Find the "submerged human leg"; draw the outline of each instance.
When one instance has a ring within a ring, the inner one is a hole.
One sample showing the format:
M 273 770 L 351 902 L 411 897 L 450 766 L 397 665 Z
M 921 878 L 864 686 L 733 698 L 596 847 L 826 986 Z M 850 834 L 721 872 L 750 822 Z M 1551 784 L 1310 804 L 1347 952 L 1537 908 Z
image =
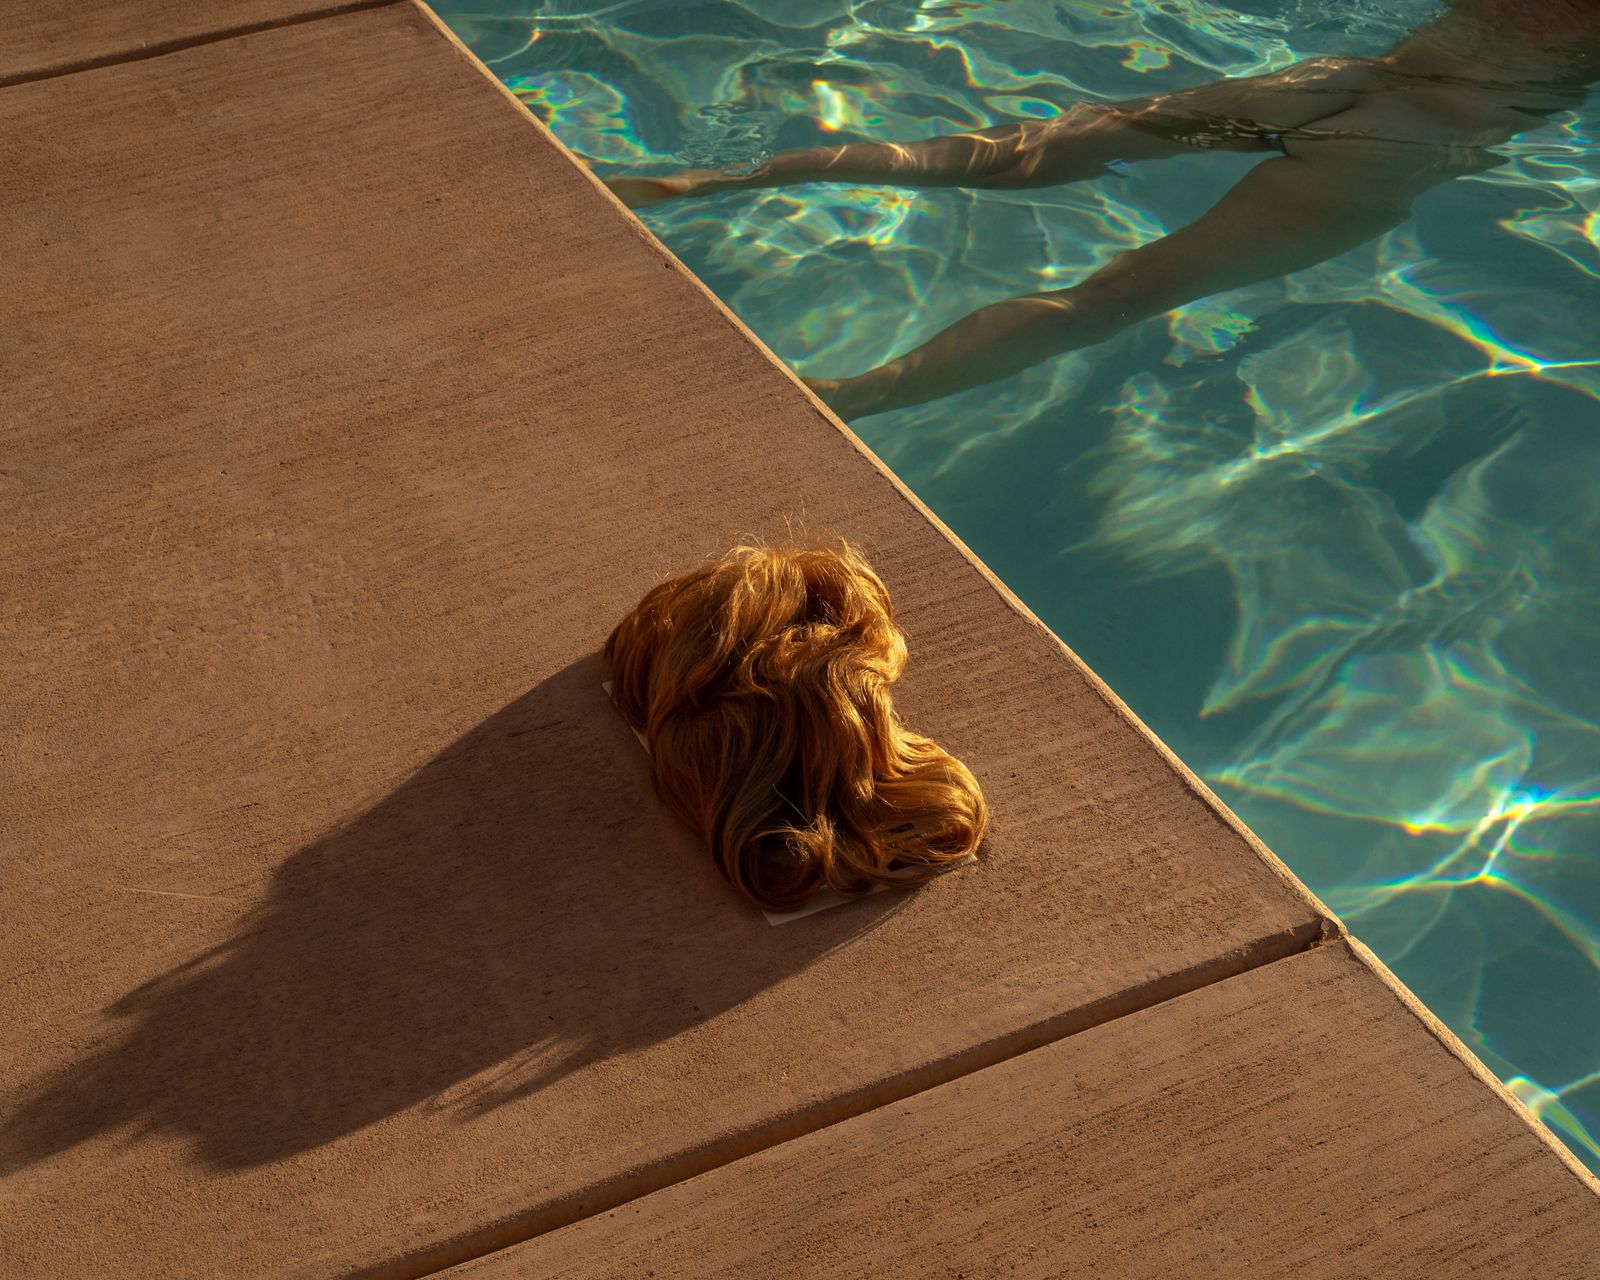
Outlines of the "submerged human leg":
M 1375 82 L 1373 65 L 1363 60 L 1317 59 L 1264 75 L 1217 81 L 1184 90 L 1113 103 L 1079 103 L 1051 120 L 1032 120 L 906 143 L 866 142 L 807 148 L 782 153 L 751 172 L 699 168 L 661 177 L 617 177 L 606 183 L 628 205 L 638 207 L 677 197 L 708 195 L 724 191 L 830 181 L 926 188 L 948 187 L 1015 188 L 1047 186 L 1099 176 L 1109 162 L 1164 158 L 1202 148 L 1250 151 L 1269 150 L 1275 131 L 1295 128 L 1348 107 Z
M 630 206 L 637 207 L 676 197 L 708 195 L 730 190 L 772 187 L 815 182 L 841 182 L 927 188 L 995 185 L 998 177 L 1023 173 L 1049 130 L 1045 122 L 1028 121 L 906 143 L 865 142 L 800 149 L 781 153 L 750 173 L 725 169 L 697 169 L 663 177 L 624 177 L 606 180 L 609 188 Z M 1091 148 L 1090 139 L 1099 130 L 1095 118 L 1105 109 L 1074 109 L 1085 152 L 1078 176 L 1086 177 L 1099 172 L 1107 159 L 1115 158 L 1115 149 Z M 1103 158 L 1090 159 L 1089 150 L 1104 151 Z M 1069 180 L 1061 175 L 1050 182 Z
M 916 404 L 1004 378 L 1047 358 L 1100 342 L 1134 323 L 1195 300 L 1314 265 L 1373 238 L 1404 220 L 1417 193 L 1454 175 L 1442 167 L 1419 166 L 1401 151 L 1345 143 L 1326 146 L 1313 158 L 1277 157 L 1253 168 L 1210 211 L 1188 227 L 1126 253 L 1073 288 L 1001 302 L 971 314 L 895 360 L 849 379 L 808 379 L 806 383 L 844 417 L 858 417 Z

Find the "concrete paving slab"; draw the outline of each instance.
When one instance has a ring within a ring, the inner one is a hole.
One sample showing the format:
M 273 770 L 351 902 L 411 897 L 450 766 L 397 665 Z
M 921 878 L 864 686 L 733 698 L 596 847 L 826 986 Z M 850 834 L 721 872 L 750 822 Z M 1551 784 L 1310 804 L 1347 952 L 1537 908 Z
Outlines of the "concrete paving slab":
M 0 585 L 9 610 L 0 880 L 8 927 L 0 936 L 0 1254 L 13 1276 L 415 1275 L 566 1222 L 1107 1018 L 1306 947 L 1325 926 L 1315 902 L 717 304 L 419 9 L 400 4 L 0 90 L 0 250 L 7 300 L 0 410 L 7 434 Z M 780 537 L 792 526 L 839 529 L 864 544 L 893 590 L 912 644 L 902 714 L 966 760 L 986 787 L 996 821 L 982 862 L 912 896 L 884 895 L 774 930 L 730 893 L 651 797 L 645 757 L 602 693 L 596 650 L 612 624 L 656 578 L 747 536 Z
M 6 35 L 0 43 L 0 87 L 134 59 L 150 57 L 211 39 L 226 38 L 309 18 L 370 8 L 394 0 L 207 0 L 203 5 L 181 0 L 0 0 L 0 14 Z
M 1339 942 L 1247 973 L 747 1159 L 448 1273 L 452 1280 L 578 1280 L 582 1277 L 885 1278 L 1230 1277 L 1412 1277 L 1577 1280 L 1594 1276 L 1600 1253 L 1600 1201 L 1584 1172 L 1487 1084 L 1347 946 Z

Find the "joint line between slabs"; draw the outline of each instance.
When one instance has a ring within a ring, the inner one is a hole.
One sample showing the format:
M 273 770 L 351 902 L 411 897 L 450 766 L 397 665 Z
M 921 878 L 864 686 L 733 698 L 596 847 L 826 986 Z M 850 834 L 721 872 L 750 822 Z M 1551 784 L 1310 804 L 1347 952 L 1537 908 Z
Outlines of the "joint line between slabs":
M 129 63 L 154 59 L 197 47 L 263 32 L 404 2 L 404 0 L 349 0 L 349 2 L 320 9 L 159 42 L 147 46 L 98 55 L 45 68 L 0 75 L 0 89 L 38 82 Z
M 424 1280 L 448 1269 L 498 1253 L 548 1233 L 613 1210 L 648 1195 L 973 1074 L 1016 1057 L 1227 980 L 1344 939 L 1348 934 L 1338 919 L 1320 915 L 1302 925 L 1262 939 L 1233 953 L 1111 996 L 836 1099 L 621 1176 L 578 1193 L 402 1258 L 350 1272 L 344 1280 Z

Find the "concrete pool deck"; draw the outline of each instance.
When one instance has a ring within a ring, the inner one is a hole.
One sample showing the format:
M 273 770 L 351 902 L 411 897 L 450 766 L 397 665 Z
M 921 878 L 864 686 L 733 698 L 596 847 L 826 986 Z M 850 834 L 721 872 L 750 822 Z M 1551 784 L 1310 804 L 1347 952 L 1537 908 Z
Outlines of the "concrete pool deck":
M 236 0 L 211 8 L 103 3 L 22 26 L 0 69 L 0 256 L 7 281 L 5 574 L 17 644 L 6 694 L 4 1016 L 10 1030 L 0 1068 L 0 1276 L 420 1276 L 456 1265 L 494 1275 L 718 1274 L 1167 1274 L 1171 1264 L 1275 1275 L 1286 1256 L 1314 1274 L 1589 1275 L 1600 1240 L 1596 1182 L 1365 955 L 1265 849 L 416 4 L 312 7 Z M 599 642 L 656 577 L 743 539 L 797 530 L 838 530 L 865 546 L 892 589 L 913 654 L 898 705 L 978 773 L 996 817 L 982 863 L 910 896 L 884 895 L 774 929 L 732 896 L 651 797 L 645 759 L 600 690 Z

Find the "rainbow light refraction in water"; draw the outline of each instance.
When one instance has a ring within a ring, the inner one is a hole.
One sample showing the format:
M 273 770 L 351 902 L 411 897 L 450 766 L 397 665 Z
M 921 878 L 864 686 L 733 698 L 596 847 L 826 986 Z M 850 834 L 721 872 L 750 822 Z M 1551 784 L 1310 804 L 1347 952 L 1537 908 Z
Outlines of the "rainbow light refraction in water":
M 1305 271 L 1205 299 L 996 385 L 858 423 L 866 441 L 1187 760 L 1581 1159 L 1600 1172 L 1600 511 L 1594 496 L 1600 468 L 1600 104 L 1590 101 L 1498 148 L 1506 163 L 1427 193 L 1410 220 L 1373 242 Z M 690 165 L 756 165 L 780 149 L 860 139 L 907 141 L 1284 67 L 1305 56 L 1377 54 L 1437 8 L 1424 0 L 1360 0 L 1332 11 L 1314 0 L 1101 4 L 1036 0 L 703 0 L 699 3 L 477 1 L 445 19 L 565 143 L 604 172 L 665 172 Z M 830 184 L 722 195 L 648 208 L 642 217 L 774 350 L 807 375 L 847 375 L 897 354 L 983 303 L 1077 281 L 1115 255 L 1195 219 L 1257 161 L 1247 154 L 1197 153 L 1043 191 L 915 191 Z

